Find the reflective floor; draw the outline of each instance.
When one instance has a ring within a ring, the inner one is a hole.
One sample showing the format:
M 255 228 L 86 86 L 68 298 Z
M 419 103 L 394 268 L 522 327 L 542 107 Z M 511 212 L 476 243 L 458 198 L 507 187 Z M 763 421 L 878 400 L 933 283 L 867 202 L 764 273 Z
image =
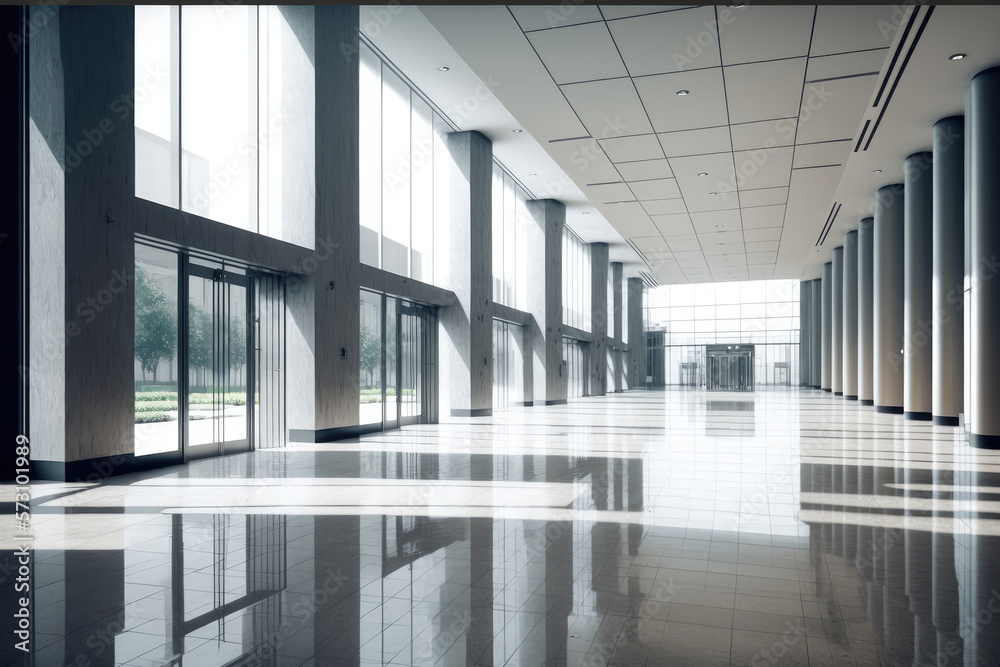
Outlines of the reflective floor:
M 405 429 L 359 440 L 256 452 L 92 484 L 33 485 L 33 664 L 38 666 L 391 665 L 997 665 L 1000 653 L 1000 454 L 969 449 L 959 430 L 911 422 L 817 391 L 787 390 L 745 394 L 692 391 L 638 392 L 575 400 L 565 406 L 515 408 L 493 417 Z M 6 548 L 0 560 L 3 664 L 22 664 L 10 638 L 16 561 Z M 0 500 L 11 517 L 14 490 L 3 485 Z

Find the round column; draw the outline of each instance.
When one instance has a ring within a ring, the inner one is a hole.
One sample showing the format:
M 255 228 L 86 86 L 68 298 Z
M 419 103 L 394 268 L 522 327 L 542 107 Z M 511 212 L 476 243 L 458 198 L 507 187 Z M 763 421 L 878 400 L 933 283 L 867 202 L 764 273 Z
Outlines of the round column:
M 964 162 L 964 116 L 954 116 L 938 121 L 933 128 L 933 190 L 932 243 L 933 261 L 932 304 L 933 320 L 932 343 L 932 417 L 935 425 L 958 426 L 958 416 L 963 410 L 964 374 L 963 342 L 964 240 Z
M 1000 268 L 1000 226 L 997 222 L 997 213 L 1000 209 L 1000 125 L 995 121 L 1000 112 L 1000 66 L 979 72 L 972 80 L 969 119 L 970 181 L 971 301 L 971 445 L 980 448 L 1000 449 L 1000 412 L 997 408 L 997 398 L 1000 394 L 1000 345 L 997 340 L 1000 330 L 1000 280 L 996 277 Z
M 811 349 L 811 370 L 810 379 L 812 388 L 820 388 L 822 372 L 822 279 L 814 279 L 811 283 L 812 299 L 811 297 L 812 308 L 810 316 L 812 320 L 810 334 L 812 340 Z
M 869 217 L 861 220 L 857 231 L 858 295 L 858 311 L 857 316 L 858 340 L 857 346 L 858 366 L 858 398 L 862 405 L 874 405 L 873 342 L 874 320 L 873 297 L 873 218 Z
M 903 310 L 904 288 L 903 253 L 904 189 L 900 183 L 881 187 L 876 193 L 876 204 L 874 220 L 873 275 L 874 343 L 874 408 L 879 412 L 903 414 Z
M 843 393 L 847 400 L 858 400 L 858 364 L 857 360 L 858 326 L 858 230 L 852 230 L 845 235 L 843 267 L 843 328 L 842 337 Z
M 931 420 L 932 376 L 932 267 L 933 163 L 933 154 L 925 151 L 909 155 L 905 160 L 904 225 L 904 414 L 907 419 Z
M 831 392 L 832 373 L 831 358 L 832 344 L 832 323 L 831 319 L 832 309 L 832 295 L 831 291 L 832 277 L 832 263 L 828 262 L 823 265 L 821 282 L 822 290 L 821 302 L 822 320 L 821 348 L 822 352 L 821 387 L 823 391 Z
M 840 246 L 833 249 L 831 278 L 832 310 L 831 317 L 832 327 L 831 350 L 831 388 L 835 396 L 843 396 L 843 266 L 844 248 Z
M 799 364 L 800 386 L 810 386 L 809 376 L 810 364 L 810 340 L 809 328 L 811 321 L 810 315 L 811 297 L 810 281 L 800 281 L 800 302 L 799 315 L 800 321 Z

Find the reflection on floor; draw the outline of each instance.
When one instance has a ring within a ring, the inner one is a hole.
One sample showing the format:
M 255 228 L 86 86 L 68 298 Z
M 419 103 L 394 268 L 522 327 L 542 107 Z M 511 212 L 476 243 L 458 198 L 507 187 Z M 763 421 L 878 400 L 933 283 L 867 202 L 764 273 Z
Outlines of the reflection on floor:
M 816 391 L 788 390 L 727 397 L 698 391 L 637 392 L 573 401 L 569 405 L 513 409 L 489 418 L 410 428 L 348 442 L 306 445 L 211 460 L 99 485 L 34 485 L 32 506 L 35 547 L 32 564 L 34 665 L 528 665 L 996 665 L 1000 656 L 1000 455 L 969 449 L 959 430 L 910 422 Z M 3 609 L 11 608 L 16 563 L 8 550 L 1 561 Z M 19 664 L 9 640 L 4 641 L 2 664 Z M 0 487 L 0 501 L 12 510 L 12 487 Z M 10 614 L 4 614 L 3 636 L 11 637 Z

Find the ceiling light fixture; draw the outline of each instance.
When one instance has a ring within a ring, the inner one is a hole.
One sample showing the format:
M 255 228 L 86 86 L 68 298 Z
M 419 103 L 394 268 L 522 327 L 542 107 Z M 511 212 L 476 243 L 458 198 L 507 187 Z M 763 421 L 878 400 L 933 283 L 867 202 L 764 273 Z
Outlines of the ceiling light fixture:
M 524 131 L 521 129 L 513 129 L 512 132 L 516 134 L 518 133 L 522 133 Z
M 442 66 L 438 68 L 438 71 L 442 72 L 446 72 L 450 70 L 451 69 L 447 66 Z
M 528 175 L 529 177 L 533 177 L 539 175 L 536 173 L 529 173 Z
M 717 194 L 717 192 L 711 192 L 710 191 L 709 196 L 716 196 Z
M 967 55 L 968 54 L 961 53 L 957 53 L 950 56 L 949 55 L 949 60 L 954 61 L 956 61 L 964 59 Z
M 690 94 L 690 91 L 685 89 L 681 89 L 683 90 L 678 90 L 676 93 L 677 96 L 685 96 Z
M 725 226 L 722 224 L 716 224 L 715 227 L 718 228 L 722 228 Z
M 583 214 L 581 215 L 587 215 L 591 214 L 587 211 L 585 211 L 581 213 Z
M 873 170 L 873 173 L 882 173 L 882 170 L 880 169 L 877 169 Z
M 708 175 L 708 172 L 700 172 L 697 174 L 699 177 L 703 177 Z

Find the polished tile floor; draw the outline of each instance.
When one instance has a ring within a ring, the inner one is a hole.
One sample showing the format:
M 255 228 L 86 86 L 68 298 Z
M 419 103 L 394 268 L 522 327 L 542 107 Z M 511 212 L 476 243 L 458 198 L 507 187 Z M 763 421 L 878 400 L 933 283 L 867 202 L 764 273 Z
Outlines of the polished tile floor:
M 33 485 L 33 661 L 33 665 L 181 666 L 494 665 L 1000 665 L 1000 454 L 970 449 L 959 430 L 906 421 L 821 392 L 795 389 L 741 394 L 710 394 L 700 391 L 635 392 L 571 401 L 568 405 L 512 409 L 488 418 L 414 427 L 352 441 L 320 445 L 302 444 L 114 479 L 104 484 Z M 8 549 L 0 560 L 3 610 L 11 608 L 16 563 Z M 2 664 L 19 664 L 5 612 Z M 12 514 L 13 488 L 1 486 L 0 501 Z

